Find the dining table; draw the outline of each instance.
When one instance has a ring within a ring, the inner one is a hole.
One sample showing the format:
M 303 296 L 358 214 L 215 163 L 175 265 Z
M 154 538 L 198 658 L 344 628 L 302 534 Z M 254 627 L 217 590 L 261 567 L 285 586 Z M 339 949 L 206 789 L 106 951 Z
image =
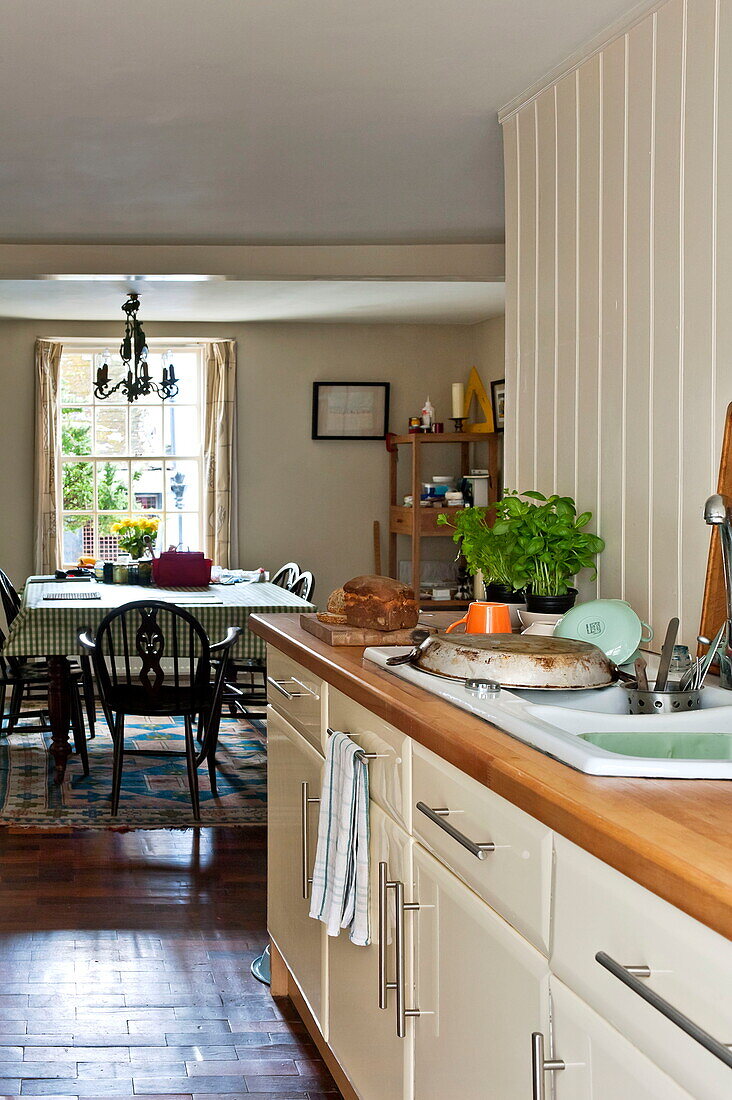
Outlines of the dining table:
M 315 605 L 277 585 L 261 581 L 210 585 L 198 588 L 144 586 L 100 583 L 94 580 L 60 581 L 50 577 L 33 576 L 28 578 L 23 589 L 21 607 L 9 630 L 2 654 L 21 658 L 46 658 L 49 670 L 48 707 L 52 738 L 49 750 L 54 762 L 56 784 L 62 783 L 71 749 L 69 737 L 72 682 L 71 661 L 81 653 L 78 637 L 83 630 L 94 633 L 106 615 L 119 606 L 139 600 L 160 600 L 178 605 L 196 616 L 213 644 L 223 639 L 229 627 L 241 627 L 242 631 L 231 653 L 232 657 L 261 658 L 265 653 L 265 643 L 247 628 L 249 616 L 256 613 L 314 612 Z

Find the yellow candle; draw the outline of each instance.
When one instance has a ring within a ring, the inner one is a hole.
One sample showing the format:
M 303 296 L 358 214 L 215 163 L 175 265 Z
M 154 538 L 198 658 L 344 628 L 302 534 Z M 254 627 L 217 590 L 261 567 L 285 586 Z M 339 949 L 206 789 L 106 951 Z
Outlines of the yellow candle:
M 464 384 L 459 382 L 452 384 L 452 418 L 463 418 L 464 391 Z

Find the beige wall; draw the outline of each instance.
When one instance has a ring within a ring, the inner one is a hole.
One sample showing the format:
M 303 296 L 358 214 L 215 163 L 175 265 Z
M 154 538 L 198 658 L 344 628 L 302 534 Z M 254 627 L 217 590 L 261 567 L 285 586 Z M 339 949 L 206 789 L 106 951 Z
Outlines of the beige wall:
M 239 505 L 241 565 L 275 567 L 293 556 L 316 573 L 318 596 L 323 600 L 331 589 L 356 573 L 372 570 L 372 520 L 381 519 L 383 551 L 386 555 L 388 457 L 382 442 L 311 441 L 311 382 L 354 379 L 392 382 L 391 429 L 405 431 L 408 416 L 417 412 L 428 393 L 440 419 L 448 420 L 451 381 L 465 379 L 473 362 L 481 367 L 486 339 L 483 326 L 288 324 L 149 324 L 145 325 L 149 337 L 232 337 L 237 339 L 239 360 Z M 0 437 L 0 461 L 4 474 L 0 488 L 0 562 L 18 582 L 32 570 L 33 516 L 33 346 L 36 336 L 99 337 L 112 341 L 120 338 L 119 324 L 4 321 L 0 323 L 0 388 L 5 400 Z
M 582 509 L 592 509 L 607 546 L 600 563 L 599 593 L 628 599 L 660 632 L 671 615 L 681 613 L 683 639 L 693 643 L 698 627 L 708 536 L 702 517 L 703 502 L 715 484 L 725 407 L 732 398 L 732 315 L 728 300 L 732 282 L 732 202 L 729 189 L 732 148 L 732 10 L 711 0 L 670 0 L 504 119 L 507 240 L 507 483 L 575 494 Z
M 501 315 L 493 318 L 474 326 L 477 364 L 487 390 L 490 396 L 490 381 L 505 378 L 505 316 Z

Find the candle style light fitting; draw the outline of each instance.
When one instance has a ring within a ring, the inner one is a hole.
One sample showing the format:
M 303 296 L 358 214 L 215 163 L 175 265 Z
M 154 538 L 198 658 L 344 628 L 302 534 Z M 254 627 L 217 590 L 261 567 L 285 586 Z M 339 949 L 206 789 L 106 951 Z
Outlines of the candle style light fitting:
M 105 361 L 98 368 L 94 391 L 97 398 L 104 401 L 120 389 L 130 404 L 140 397 L 155 393 L 163 400 L 177 395 L 179 391 L 173 364 L 165 362 L 168 356 L 164 356 L 162 383 L 157 383 L 151 379 L 147 362 L 148 348 L 145 334 L 137 315 L 140 305 L 139 293 L 129 291 L 128 299 L 121 307 L 126 316 L 124 337 L 120 346 L 120 354 L 126 373 L 116 385 L 110 387 L 108 353 L 104 357 Z

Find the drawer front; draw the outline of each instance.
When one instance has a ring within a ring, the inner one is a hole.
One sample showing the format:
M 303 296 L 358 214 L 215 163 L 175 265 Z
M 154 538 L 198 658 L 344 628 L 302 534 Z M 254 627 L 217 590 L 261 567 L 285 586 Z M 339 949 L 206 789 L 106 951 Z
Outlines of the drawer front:
M 319 798 L 322 782 L 323 759 L 289 723 L 270 708 L 268 712 L 268 866 L 267 885 L 268 931 L 286 962 L 323 1033 L 327 1036 L 326 981 L 327 954 L 324 925 L 309 917 L 309 905 L 304 880 L 312 876 L 317 839 L 319 806 L 309 803 L 303 815 L 303 795 Z
M 550 916 L 552 856 L 552 833 L 548 828 L 420 745 L 414 743 L 412 765 L 412 805 L 414 834 L 429 850 L 539 949 L 548 955 Z M 475 854 L 441 826 L 457 830 L 460 835 L 475 844 L 493 844 L 494 850 Z M 449 814 L 438 813 L 436 822 L 424 810 L 449 810 Z
M 640 984 L 724 1044 L 732 1042 L 732 943 L 666 902 L 562 837 L 556 837 L 555 900 L 551 970 L 698 1100 L 716 1100 L 732 1093 L 732 1070 L 620 979 L 596 960 L 599 951 L 623 967 L 649 967 L 651 976 L 640 976 Z
M 368 760 L 370 797 L 410 832 L 411 740 L 402 733 L 335 689 L 330 688 L 328 694 L 328 727 L 337 731 L 347 732 L 356 743 L 368 753 L 374 753 L 375 757 Z M 326 730 L 324 734 L 324 750 L 328 735 Z
M 267 682 L 268 702 L 291 722 L 294 727 L 317 749 L 322 752 L 321 729 L 322 698 L 324 685 L 321 679 L 270 645 L 267 649 Z
M 693 1100 L 692 1095 L 682 1088 L 557 979 L 553 975 L 550 981 L 551 1007 L 551 1031 L 547 1019 L 544 1035 L 553 1035 L 553 1050 L 546 1039 L 545 1058 L 564 1061 L 564 1069 L 544 1072 L 545 1094 L 557 1100 L 669 1100 Z

